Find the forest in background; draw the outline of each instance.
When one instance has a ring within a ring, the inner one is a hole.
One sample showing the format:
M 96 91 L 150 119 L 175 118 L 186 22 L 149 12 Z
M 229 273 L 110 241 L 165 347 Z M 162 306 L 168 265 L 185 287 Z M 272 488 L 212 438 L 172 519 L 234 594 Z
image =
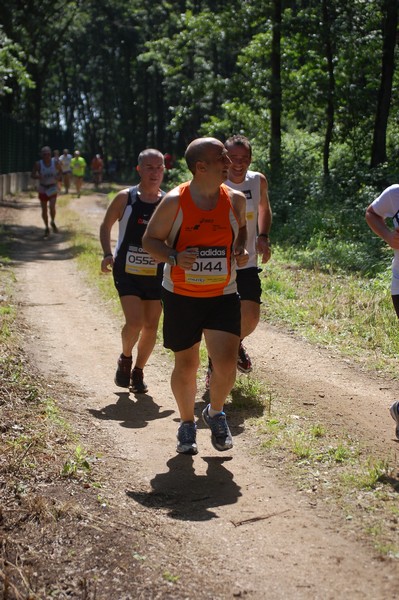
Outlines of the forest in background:
M 106 161 L 116 157 L 122 176 L 131 177 L 138 153 L 149 145 L 174 155 L 176 168 L 172 172 L 172 182 L 188 176 L 181 158 L 188 143 L 199 135 L 212 135 L 222 140 L 239 131 L 251 139 L 254 150 L 253 167 L 268 175 L 274 216 L 273 239 L 307 265 L 324 269 L 340 268 L 373 275 L 386 266 L 386 251 L 381 241 L 371 234 L 364 222 L 364 210 L 386 185 L 398 181 L 398 125 L 399 117 L 398 74 L 396 69 L 398 0 L 269 0 L 226 2 L 220 0 L 164 1 L 143 4 L 141 0 L 40 0 L 0 0 L 0 111 L 19 120 L 68 131 L 84 155 L 103 154 Z

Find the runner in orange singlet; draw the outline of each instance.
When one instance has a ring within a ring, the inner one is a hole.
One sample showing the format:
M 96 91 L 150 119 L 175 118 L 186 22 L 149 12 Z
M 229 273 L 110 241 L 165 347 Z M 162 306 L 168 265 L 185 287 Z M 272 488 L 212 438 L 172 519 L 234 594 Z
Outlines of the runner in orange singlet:
M 233 441 L 223 409 L 225 401 L 235 382 L 237 357 L 240 335 L 240 304 L 236 286 L 236 265 L 243 266 L 247 263 L 245 197 L 241 192 L 234 191 L 223 184 L 227 177 L 230 162 L 223 144 L 214 138 L 198 138 L 189 144 L 185 156 L 188 167 L 193 174 L 192 180 L 175 188 L 167 194 L 156 210 L 143 237 L 143 248 L 159 262 L 165 262 L 162 296 L 164 312 L 164 346 L 174 351 L 175 364 L 171 379 L 171 386 L 178 405 L 181 421 L 177 435 L 177 452 L 189 454 L 197 454 L 196 431 L 194 408 L 197 388 L 196 379 L 199 362 L 199 349 L 203 333 L 214 368 L 210 384 L 210 403 L 201 414 L 205 423 L 210 428 L 212 445 L 219 451 L 231 450 Z

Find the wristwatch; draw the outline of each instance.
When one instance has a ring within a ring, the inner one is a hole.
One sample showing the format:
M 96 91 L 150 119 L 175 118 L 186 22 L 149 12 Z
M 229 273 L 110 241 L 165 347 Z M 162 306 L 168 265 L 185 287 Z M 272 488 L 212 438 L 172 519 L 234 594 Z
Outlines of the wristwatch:
M 167 263 L 171 266 L 177 266 L 177 253 L 175 253 L 168 256 Z

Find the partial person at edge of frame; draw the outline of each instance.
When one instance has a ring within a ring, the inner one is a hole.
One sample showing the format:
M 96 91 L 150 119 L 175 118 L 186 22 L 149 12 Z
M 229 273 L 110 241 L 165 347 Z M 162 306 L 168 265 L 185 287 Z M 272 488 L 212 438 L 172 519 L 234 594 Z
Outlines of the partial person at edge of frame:
M 385 189 L 367 208 L 365 217 L 367 223 L 371 230 L 381 238 L 393 249 L 394 253 L 392 264 L 391 295 L 392 301 L 397 316 L 399 319 L 399 184 L 394 184 Z M 399 437 L 399 401 L 395 401 L 390 407 L 390 413 L 396 424 L 395 432 L 397 440 Z M 387 225 L 386 220 L 392 218 L 393 229 Z

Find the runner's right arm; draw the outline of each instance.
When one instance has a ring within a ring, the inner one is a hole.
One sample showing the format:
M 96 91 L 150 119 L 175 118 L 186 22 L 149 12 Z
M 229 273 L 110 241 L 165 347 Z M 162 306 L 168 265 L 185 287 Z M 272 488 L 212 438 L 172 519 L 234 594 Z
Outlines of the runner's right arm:
M 175 254 L 176 264 L 181 268 L 187 270 L 191 268 L 197 257 L 197 253 L 192 248 L 176 253 L 166 242 L 170 233 L 178 210 L 179 202 L 179 188 L 175 188 L 165 196 L 156 209 L 150 220 L 143 237 L 142 241 L 144 250 L 150 254 L 157 262 L 168 262 L 168 259 L 171 254 Z
M 103 273 L 107 273 L 111 272 L 113 264 L 113 255 L 111 247 L 111 230 L 116 221 L 120 220 L 122 217 L 127 204 L 129 189 L 127 188 L 118 193 L 107 209 L 103 221 L 100 226 L 100 241 L 103 252 L 103 258 L 101 262 L 101 270 Z
M 40 167 L 39 162 L 35 162 L 32 169 L 31 176 L 32 179 L 39 179 L 40 177 Z

